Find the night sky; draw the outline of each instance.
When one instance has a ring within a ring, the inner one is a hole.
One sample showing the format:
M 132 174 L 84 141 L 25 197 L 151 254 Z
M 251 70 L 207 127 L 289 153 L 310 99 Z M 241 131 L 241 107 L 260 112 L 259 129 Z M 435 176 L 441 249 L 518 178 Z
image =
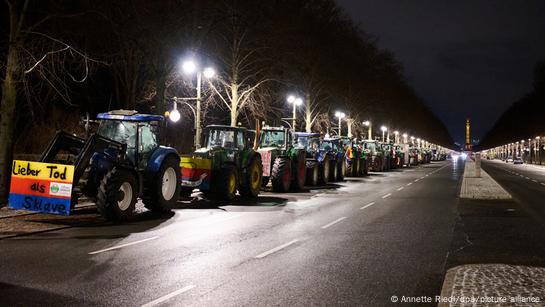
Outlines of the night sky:
M 463 145 L 465 117 L 472 119 L 472 138 L 482 137 L 506 108 L 531 90 L 533 65 L 540 60 L 545 60 L 545 0 L 486 1 L 470 0 L 465 1 L 413 0 L 336 0 L 367 33 L 377 36 L 379 47 L 391 50 L 404 66 L 407 79 L 440 119 L 444 122 L 455 141 Z

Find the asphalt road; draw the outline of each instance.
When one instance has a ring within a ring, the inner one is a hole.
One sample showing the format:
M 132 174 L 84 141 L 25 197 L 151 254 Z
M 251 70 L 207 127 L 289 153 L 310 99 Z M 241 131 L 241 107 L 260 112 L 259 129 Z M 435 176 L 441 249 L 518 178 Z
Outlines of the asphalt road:
M 278 305 L 339 305 L 390 306 L 392 296 L 431 296 L 439 294 L 450 249 L 460 249 L 452 240 L 457 219 L 458 192 L 463 165 L 446 161 L 414 168 L 382 173 L 373 173 L 370 177 L 349 179 L 337 186 L 293 194 L 263 194 L 256 203 L 237 201 L 230 203 L 200 202 L 182 205 L 171 216 L 159 218 L 144 215 L 137 221 L 122 225 L 98 223 L 27 236 L 0 240 L 0 305 L 40 306 L 51 305 L 107 305 L 111 306 L 196 305 L 233 306 Z

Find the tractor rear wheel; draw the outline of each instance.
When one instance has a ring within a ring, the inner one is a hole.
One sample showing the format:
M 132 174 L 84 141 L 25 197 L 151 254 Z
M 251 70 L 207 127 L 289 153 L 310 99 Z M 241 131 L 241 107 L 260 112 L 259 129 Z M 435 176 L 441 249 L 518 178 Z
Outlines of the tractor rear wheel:
M 344 159 L 339 159 L 341 160 L 337 161 L 338 169 L 338 173 L 337 180 L 339 181 L 343 181 L 346 175 L 346 163 Z
M 274 192 L 288 192 L 290 187 L 292 174 L 291 165 L 290 159 L 285 157 L 276 158 L 272 169 L 271 176 L 272 187 Z
M 330 162 L 328 158 L 329 157 L 325 157 L 320 167 L 320 179 L 321 183 L 326 184 L 329 182 L 330 172 Z
M 103 178 L 98 189 L 96 205 L 99 212 L 108 220 L 122 221 L 131 219 L 134 215 L 135 205 L 137 200 L 138 190 L 138 185 L 137 180 L 133 173 L 128 170 L 114 167 Z
M 242 180 L 240 188 L 240 192 L 241 196 L 254 198 L 258 196 L 259 194 L 263 179 L 262 178 L 262 166 L 261 159 L 257 158 L 253 158 L 248 166 L 247 171 Z
M 300 190 L 304 188 L 304 186 L 306 179 L 306 162 L 304 158 L 299 158 L 297 161 L 296 171 L 295 176 L 292 181 L 291 186 L 294 190 Z
M 181 176 L 179 163 L 177 159 L 173 157 L 167 157 L 163 162 L 158 172 L 152 176 L 151 180 L 146 183 L 150 185 L 149 189 L 143 197 L 144 206 L 151 211 L 158 212 L 169 212 L 171 209 L 177 202 L 181 193 Z
M 339 173 L 339 169 L 338 161 L 334 160 L 331 160 L 330 163 L 330 181 L 334 182 L 339 180 L 338 179 L 340 174 Z
M 319 181 L 319 168 L 317 162 L 308 161 L 304 164 L 306 164 L 306 184 L 311 186 L 315 186 L 318 185 Z
M 213 184 L 214 188 L 210 195 L 213 198 L 220 199 L 229 200 L 233 199 L 236 195 L 237 187 L 237 174 L 236 170 L 234 166 L 229 165 L 221 168 L 221 170 L 212 178 L 216 178 Z
M 262 176 L 262 181 L 261 185 L 262 187 L 266 187 L 268 185 L 270 177 L 268 176 Z

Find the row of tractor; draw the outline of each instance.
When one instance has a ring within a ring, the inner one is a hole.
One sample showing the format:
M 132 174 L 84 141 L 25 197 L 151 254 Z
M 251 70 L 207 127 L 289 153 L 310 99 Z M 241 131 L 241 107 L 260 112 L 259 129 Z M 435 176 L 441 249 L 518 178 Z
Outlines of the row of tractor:
M 72 165 L 74 169 L 71 194 L 72 208 L 82 195 L 94 200 L 99 212 L 106 218 L 112 220 L 128 220 L 135 214 L 136 199 L 140 198 L 147 209 L 157 212 L 168 212 L 181 197 L 190 197 L 197 188 L 204 198 L 227 200 L 233 199 L 237 194 L 241 197 L 255 198 L 265 186 L 275 192 L 285 192 L 301 190 L 306 186 L 317 186 L 344 180 L 346 176 L 356 177 L 368 175 L 369 171 L 379 172 L 430 162 L 433 156 L 430 151 L 404 144 L 398 144 L 345 137 L 323 137 L 318 133 L 295 132 L 285 127 L 264 127 L 256 132 L 245 128 L 211 124 L 204 129 L 205 140 L 202 147 L 187 155 L 181 155 L 173 148 L 160 145 L 163 116 L 139 114 L 135 111 L 118 110 L 98 115 L 99 125 L 96 133 L 85 139 L 63 132 L 58 132 L 41 157 L 39 162 Z

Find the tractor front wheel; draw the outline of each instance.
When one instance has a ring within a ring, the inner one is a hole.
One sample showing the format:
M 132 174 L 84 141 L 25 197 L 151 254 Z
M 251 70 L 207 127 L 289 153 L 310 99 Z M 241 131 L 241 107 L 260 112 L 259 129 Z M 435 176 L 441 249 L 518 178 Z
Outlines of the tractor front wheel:
M 343 181 L 346 175 L 346 163 L 343 158 L 338 161 L 339 170 L 339 174 L 337 180 L 339 181 Z
M 151 211 L 158 212 L 169 212 L 171 209 L 177 202 L 181 193 L 181 174 L 178 160 L 173 157 L 167 157 L 163 162 L 158 172 L 152 176 L 150 181 L 148 181 L 149 189 L 144 196 L 143 200 L 145 207 Z
M 234 166 L 224 166 L 214 177 L 217 179 L 214 183 L 215 188 L 214 189 L 210 196 L 219 199 L 230 200 L 234 198 L 236 194 L 237 188 L 237 175 L 236 170 Z
M 333 182 L 338 181 L 338 179 L 340 176 L 340 171 L 339 173 L 340 167 L 338 164 L 338 161 L 334 160 L 332 160 L 330 166 L 331 164 L 330 178 L 328 179 Z
M 263 181 L 262 176 L 262 164 L 260 158 L 254 158 L 249 165 L 247 169 L 241 184 L 240 191 L 241 196 L 254 198 L 258 196 L 260 191 L 261 186 Z
M 291 169 L 291 163 L 289 158 L 280 157 L 275 159 L 271 175 L 271 180 L 274 193 L 275 192 L 288 192 L 290 187 L 292 170 Z
M 103 178 L 98 189 L 96 205 L 102 216 L 109 220 L 121 221 L 131 219 L 134 215 L 135 205 L 137 200 L 138 188 L 138 184 L 134 174 L 128 170 L 113 167 Z

